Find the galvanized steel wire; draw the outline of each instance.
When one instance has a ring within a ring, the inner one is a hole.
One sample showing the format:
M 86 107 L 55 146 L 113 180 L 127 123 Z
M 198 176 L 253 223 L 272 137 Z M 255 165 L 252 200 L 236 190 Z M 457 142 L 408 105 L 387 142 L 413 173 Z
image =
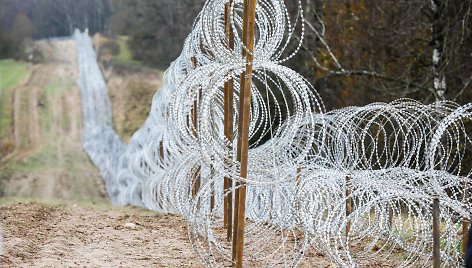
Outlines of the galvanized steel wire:
M 353 267 L 383 263 L 398 266 L 430 266 L 432 256 L 432 198 L 439 198 L 441 213 L 441 256 L 444 267 L 462 266 L 460 225 L 462 220 L 470 220 L 471 202 L 464 186 L 471 184 L 472 104 L 462 106 L 446 101 L 425 105 L 413 100 L 402 99 L 389 103 L 375 103 L 362 107 L 352 107 L 326 112 L 316 89 L 299 74 L 280 64 L 294 56 L 300 46 L 291 36 L 296 31 L 304 32 L 303 11 L 299 0 L 298 16 L 290 16 L 283 0 L 261 0 L 257 1 L 250 128 L 250 143 L 247 179 L 240 178 L 236 153 L 237 135 L 230 141 L 223 135 L 223 88 L 226 81 L 234 79 L 234 107 L 238 107 L 239 81 L 246 64 L 240 52 L 244 49 L 240 36 L 242 24 L 242 0 L 234 1 L 231 7 L 231 26 L 235 34 L 235 49 L 230 49 L 224 30 L 224 0 L 208 0 L 199 14 L 179 56 L 165 72 L 163 85 L 153 97 L 151 111 L 145 123 L 126 146 L 112 128 L 111 109 L 106 86 L 99 69 L 90 39 L 85 33 L 75 32 L 78 50 L 80 77 L 78 82 L 82 95 L 84 122 L 84 147 L 104 178 L 110 198 L 114 204 L 142 206 L 158 212 L 181 214 L 188 223 L 189 237 L 201 261 L 207 266 L 223 266 L 231 262 L 231 243 L 227 241 L 223 225 L 223 200 L 225 195 L 234 195 L 236 181 L 244 181 L 247 187 L 246 215 L 248 219 L 243 260 L 250 266 L 297 266 L 310 246 L 327 255 L 331 261 L 342 267 Z M 230 192 L 223 193 L 223 177 L 230 177 L 234 183 Z M 234 112 L 234 134 L 238 131 L 238 108 Z M 198 192 L 192 192 L 197 177 L 202 178 Z M 352 211 L 346 211 L 346 202 L 352 202 Z M 191 120 L 195 112 L 198 119 L 195 123 Z M 287 51 L 287 47 L 295 47 L 294 51 Z

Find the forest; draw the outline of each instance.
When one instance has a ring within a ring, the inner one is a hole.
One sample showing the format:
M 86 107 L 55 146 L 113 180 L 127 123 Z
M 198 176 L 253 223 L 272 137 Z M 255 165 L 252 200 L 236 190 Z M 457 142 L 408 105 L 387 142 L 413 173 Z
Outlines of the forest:
M 400 98 L 412 98 L 427 104 L 437 100 L 449 100 L 464 104 L 472 98 L 472 0 L 414 0 L 410 1 L 386 0 L 320 0 L 314 1 L 302 0 L 305 23 L 304 32 L 299 25 L 294 32 L 296 38 L 304 37 L 300 52 L 285 64 L 304 75 L 321 92 L 328 110 L 353 105 L 363 105 L 378 101 L 386 102 Z M 148 65 L 164 69 L 179 55 L 185 39 L 192 27 L 192 23 L 204 4 L 204 0 L 85 0 L 81 1 L 67 0 L 0 0 L 0 58 L 26 59 L 32 53 L 31 40 L 70 36 L 74 28 L 87 29 L 91 35 L 98 32 L 110 36 L 128 36 L 127 41 L 134 59 L 139 60 Z M 289 9 L 297 10 L 298 1 L 286 1 Z

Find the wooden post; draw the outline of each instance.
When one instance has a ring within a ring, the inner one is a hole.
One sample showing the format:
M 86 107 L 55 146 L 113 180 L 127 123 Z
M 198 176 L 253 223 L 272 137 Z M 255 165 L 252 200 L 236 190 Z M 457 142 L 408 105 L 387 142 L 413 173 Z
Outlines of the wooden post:
M 463 237 L 462 241 L 463 245 L 462 246 L 464 257 L 465 260 L 465 256 L 467 249 L 468 235 L 468 231 L 469 221 L 466 219 L 468 218 L 463 218 L 462 225 Z M 465 180 L 463 184 L 464 194 L 464 205 L 466 208 L 467 210 L 468 204 L 468 186 L 466 181 Z
M 193 133 L 196 139 L 198 135 L 197 131 L 198 117 L 198 98 L 200 98 L 201 94 L 201 89 L 199 90 L 200 96 L 195 97 L 193 107 L 191 110 L 191 114 L 193 127 Z M 196 175 L 193 189 L 192 193 L 194 197 L 198 191 L 199 191 L 201 182 L 201 175 L 199 174 L 201 167 L 198 167 L 196 171 Z M 196 68 L 198 63 L 196 58 L 191 56 L 191 60 L 194 68 Z
M 225 82 L 224 89 L 224 134 L 227 139 L 231 142 L 227 149 L 229 153 L 228 156 L 229 160 L 226 167 L 229 171 L 231 169 L 232 155 L 233 145 L 232 147 L 233 135 L 233 102 L 234 80 L 230 79 L 229 81 Z M 232 180 L 228 177 L 224 177 L 224 195 L 225 193 L 224 202 L 224 226 L 227 230 L 227 240 L 231 242 L 232 234 L 232 212 L 233 214 L 232 193 L 227 192 L 232 188 Z M 230 17 L 232 13 L 230 12 L 230 8 L 232 4 L 233 0 L 231 0 L 225 4 L 225 32 L 228 39 L 228 43 L 229 49 L 234 49 L 234 34 L 231 25 Z
M 439 205 L 439 201 L 438 197 L 434 197 L 433 202 L 433 268 L 440 268 L 440 219 L 439 221 L 440 214 Z
M 164 154 L 163 145 L 163 141 L 160 141 L 159 153 L 161 161 L 164 161 Z
M 240 87 L 238 132 L 237 155 L 237 160 L 240 164 L 240 178 L 247 178 L 248 145 L 249 141 L 249 118 L 251 99 L 252 73 L 253 67 L 253 56 L 255 21 L 255 14 L 256 0 L 244 0 L 242 39 L 244 47 L 242 53 L 246 60 L 246 67 L 241 76 Z M 243 257 L 244 239 L 245 213 L 246 191 L 244 183 L 238 183 L 238 188 L 236 189 L 235 218 L 232 255 L 233 267 L 242 268 Z
M 352 199 L 351 197 L 350 178 L 348 174 L 346 177 L 346 217 L 348 217 L 352 212 Z M 351 226 L 351 222 L 349 220 L 346 226 L 346 237 L 347 237 L 350 231 Z
M 299 188 L 301 181 L 301 167 L 299 167 L 301 166 L 297 167 L 297 188 Z
M 213 212 L 215 204 L 215 188 L 214 181 L 211 181 L 210 184 L 210 195 L 211 193 L 210 202 L 210 211 Z M 213 169 L 213 167 L 211 167 L 211 173 L 210 177 L 213 178 L 214 174 Z

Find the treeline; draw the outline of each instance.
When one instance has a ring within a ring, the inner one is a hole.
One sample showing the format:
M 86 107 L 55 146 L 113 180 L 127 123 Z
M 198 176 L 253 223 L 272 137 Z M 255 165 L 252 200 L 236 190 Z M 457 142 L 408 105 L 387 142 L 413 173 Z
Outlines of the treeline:
M 112 8 L 113 14 L 109 21 L 110 30 L 112 34 L 125 35 L 130 36 L 129 44 L 134 59 L 139 60 L 145 63 L 163 68 L 166 68 L 180 53 L 185 39 L 190 32 L 195 19 L 204 4 L 203 0 L 116 0 L 112 2 Z
M 75 28 L 83 29 L 88 28 L 91 33 L 106 31 L 111 9 L 109 0 L 20 0 L 0 0 L 0 58 L 14 57 L 18 57 L 22 55 L 27 45 L 28 40 L 55 37 L 71 36 Z
M 404 97 L 413 98 L 427 103 L 436 100 L 447 99 L 463 103 L 472 100 L 472 0 L 302 0 L 306 22 L 304 40 L 301 51 L 286 64 L 301 73 L 315 85 L 322 95 L 328 109 L 344 107 L 350 105 L 363 105 L 377 101 L 387 101 Z M 165 68 L 179 55 L 186 37 L 190 31 L 194 20 L 204 4 L 203 0 L 0 0 L 0 58 L 14 54 L 21 49 L 21 43 L 28 38 L 41 38 L 70 35 L 74 28 L 89 29 L 91 34 L 99 31 L 111 35 L 126 35 L 133 58 L 146 64 Z M 294 23 L 297 15 L 297 1 L 285 1 Z M 301 26 L 295 32 L 301 38 Z
M 387 102 L 396 99 L 406 97 L 415 99 L 425 103 L 445 99 L 464 104 L 472 101 L 472 0 L 410 0 L 406 1 L 390 0 L 305 0 L 306 35 L 301 53 L 289 63 L 311 81 L 321 93 L 328 109 L 345 107 L 351 105 L 363 105 L 377 101 Z
M 204 0 L 74 0 L 0 0 L 0 58 L 15 57 L 22 54 L 27 40 L 54 37 L 70 36 L 75 28 L 83 29 L 88 28 L 91 35 L 97 32 L 114 35 L 129 35 L 129 45 L 133 58 L 147 64 L 164 68 L 179 55 L 185 39 L 191 30 L 193 21 L 204 4 Z
M 301 73 L 315 85 L 322 94 L 328 109 L 339 108 L 351 105 L 363 105 L 377 101 L 389 101 L 404 97 L 413 98 L 426 103 L 446 99 L 464 103 L 469 102 L 472 98 L 472 0 L 411 0 L 407 1 L 389 0 L 302 0 L 306 20 L 304 42 L 300 53 L 286 64 Z M 134 58 L 149 64 L 165 67 L 179 55 L 184 39 L 190 31 L 192 24 L 204 1 L 200 0 L 117 0 L 112 2 L 113 14 L 109 22 L 111 33 L 130 35 L 129 43 Z M 298 14 L 296 1 L 285 1 L 294 23 Z M 301 38 L 301 26 L 296 31 Z

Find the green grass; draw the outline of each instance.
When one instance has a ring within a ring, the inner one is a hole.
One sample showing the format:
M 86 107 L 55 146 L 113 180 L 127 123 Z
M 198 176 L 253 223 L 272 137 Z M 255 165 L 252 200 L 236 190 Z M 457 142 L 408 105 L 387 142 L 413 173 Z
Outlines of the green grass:
M 44 108 L 41 109 L 40 121 L 42 129 L 44 135 L 50 135 L 51 125 L 53 118 L 52 109 L 51 105 L 55 105 L 54 103 L 50 103 L 52 96 L 59 95 L 61 96 L 65 94 L 68 89 L 73 86 L 74 81 L 63 81 L 63 79 L 55 79 L 48 84 L 43 90 L 43 96 Z M 63 128 L 68 126 L 68 118 L 63 118 L 62 123 Z
M 43 168 L 47 163 L 49 168 L 60 168 L 63 164 L 57 161 L 55 152 L 56 148 L 50 145 L 48 145 L 41 148 L 41 150 L 34 155 L 23 162 L 18 162 L 12 161 L 7 163 L 3 168 L 7 171 L 7 170 L 11 173 L 24 173 L 33 172 L 36 170 Z
M 0 60 L 0 64 L 1 86 L 2 90 L 11 88 L 17 85 L 21 80 L 24 77 L 28 74 L 28 63 L 20 62 L 12 60 Z
M 116 39 L 120 46 L 120 54 L 114 57 L 115 60 L 119 62 L 127 64 L 136 65 L 141 64 L 140 62 L 132 59 L 132 55 L 128 45 L 129 36 L 118 36 L 117 39 Z
M 8 135 L 10 126 L 12 122 L 11 114 L 12 104 L 12 89 L 20 83 L 23 78 L 27 76 L 29 72 L 28 67 L 28 63 L 20 62 L 12 60 L 0 60 L 0 139 L 4 138 Z
M 68 130 L 70 127 L 70 116 L 66 114 L 65 113 L 62 117 L 62 120 L 61 125 L 63 130 Z

